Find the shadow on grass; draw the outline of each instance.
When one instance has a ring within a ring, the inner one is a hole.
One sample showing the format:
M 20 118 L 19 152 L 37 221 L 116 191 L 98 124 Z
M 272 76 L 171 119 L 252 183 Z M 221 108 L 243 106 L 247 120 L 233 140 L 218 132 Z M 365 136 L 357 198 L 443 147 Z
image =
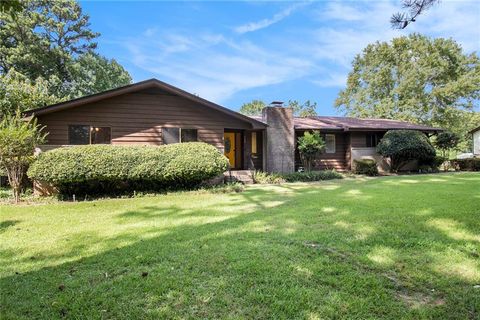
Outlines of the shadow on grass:
M 412 191 L 410 182 L 372 181 L 347 184 L 319 184 L 313 188 L 305 184 L 265 187 L 253 187 L 241 194 L 229 195 L 225 204 L 193 208 L 163 204 L 145 206 L 117 214 L 118 225 L 133 225 L 140 221 L 172 221 L 167 227 L 152 226 L 142 229 L 142 234 L 128 233 L 106 239 L 100 235 L 85 233 L 71 235 L 73 244 L 80 240 L 84 245 L 70 248 L 66 255 L 75 260 L 0 279 L 3 318 L 140 318 L 145 319 L 168 318 L 376 318 L 475 318 L 479 313 L 478 289 L 472 288 L 477 280 L 478 227 L 479 209 L 473 212 L 459 205 L 470 196 L 462 189 L 454 193 L 440 181 L 418 182 L 424 187 Z M 88 244 L 101 243 L 105 249 L 102 253 L 75 259 L 88 249 Z M 60 256 L 46 255 L 37 258 L 53 264 Z M 435 197 L 428 197 L 433 184 L 439 186 Z M 452 183 L 469 183 L 452 178 Z M 478 180 L 470 183 L 471 187 L 478 187 Z
M 0 233 L 4 232 L 7 228 L 11 227 L 17 224 L 22 221 L 16 220 L 8 220 L 6 221 L 0 222 Z

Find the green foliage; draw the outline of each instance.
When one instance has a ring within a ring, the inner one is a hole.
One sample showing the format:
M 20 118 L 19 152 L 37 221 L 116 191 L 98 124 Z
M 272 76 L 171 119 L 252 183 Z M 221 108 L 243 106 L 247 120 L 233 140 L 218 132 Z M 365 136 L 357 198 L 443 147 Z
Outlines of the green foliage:
M 343 177 L 341 174 L 333 170 L 325 170 L 321 171 L 299 172 L 284 174 L 281 176 L 288 182 L 308 182 L 328 180 L 337 179 L 342 179 Z
M 434 159 L 435 155 L 435 150 L 426 135 L 418 131 L 410 130 L 391 130 L 386 133 L 380 142 L 377 147 L 377 152 L 385 157 L 389 157 L 391 161 L 391 171 L 396 172 L 402 168 L 410 160 L 427 161 Z
M 268 173 L 260 171 L 256 171 L 254 175 L 254 182 L 258 184 L 281 184 L 287 182 L 308 182 L 328 180 L 337 179 L 342 179 L 343 177 L 341 174 L 333 170 L 326 170 L 322 171 L 299 172 L 282 174 L 280 173 Z
M 288 107 L 292 108 L 294 116 L 300 117 L 317 116 L 316 109 L 317 103 L 309 100 L 305 101 L 303 104 L 296 100 L 289 100 Z M 242 105 L 239 112 L 245 115 L 252 116 L 258 116 L 262 115 L 262 111 L 267 105 L 266 103 L 260 100 L 253 100 L 252 102 L 246 103 Z
M 253 177 L 254 183 L 261 184 L 279 184 L 284 183 L 286 182 L 282 175 L 278 173 L 269 173 L 262 171 L 255 171 L 253 175 Z
M 46 134 L 42 133 L 42 129 L 37 124 L 35 119 L 31 121 L 26 121 L 21 117 L 20 113 L 13 115 L 6 115 L 0 123 L 0 165 L 6 172 L 8 177 L 9 183 L 13 190 L 15 202 L 18 202 L 20 198 L 21 186 L 26 169 L 33 159 L 35 147 L 45 141 Z
M 125 190 L 133 190 L 183 188 L 190 188 L 196 186 L 203 181 L 217 176 L 227 170 L 228 160 L 213 146 L 199 142 L 174 144 L 157 147 L 147 146 L 129 146 L 95 145 L 80 146 L 60 148 L 42 153 L 29 169 L 28 176 L 33 179 L 50 183 L 58 187 L 61 193 L 97 193 L 121 192 Z
M 241 107 L 239 111 L 241 113 L 248 116 L 260 116 L 262 113 L 263 108 L 267 107 L 266 103 L 260 100 L 252 100 L 252 101 L 248 103 L 244 103 Z
M 0 12 L 11 13 L 9 14 L 14 14 L 19 11 L 23 8 L 22 3 L 18 0 L 0 0 Z
M 443 153 L 443 157 L 446 157 L 449 150 L 456 148 L 459 142 L 459 137 L 456 133 L 448 132 L 442 132 L 437 135 L 435 142 L 435 146 L 440 149 L 441 149 Z
M 471 158 L 469 159 L 459 159 L 453 160 L 451 161 L 453 166 L 456 170 L 465 171 L 480 171 L 480 158 Z
M 59 102 L 57 98 L 49 93 L 49 82 L 40 77 L 33 81 L 12 69 L 8 73 L 0 76 L 0 116 L 13 113 L 17 111 L 23 111 Z
M 0 12 L 0 75 L 5 76 L 15 71 L 15 77 L 0 78 L 0 87 L 7 87 L 13 78 L 17 84 L 19 89 L 13 90 L 16 94 L 22 95 L 30 90 L 42 95 L 32 96 L 28 104 L 35 104 L 35 107 L 41 107 L 51 96 L 58 100 L 64 100 L 94 93 L 119 86 L 129 84 L 131 80 L 129 74 L 115 61 L 110 61 L 93 53 L 97 45 L 93 40 L 100 35 L 91 30 L 88 15 L 84 14 L 79 4 L 72 0 L 28 0 L 22 2 L 23 8 L 13 15 L 9 12 Z M 0 104 L 4 106 L 12 104 L 12 98 L 0 97 Z M 24 110 L 28 108 L 23 105 L 13 105 L 7 112 L 12 113 L 19 109 Z
M 293 108 L 293 112 L 295 116 L 300 117 L 304 117 L 315 116 L 317 115 L 316 110 L 317 104 L 316 102 L 312 102 L 309 100 L 305 101 L 302 105 L 299 101 L 295 100 L 289 100 L 288 104 L 288 108 L 289 107 Z
M 376 176 L 379 174 L 376 161 L 375 161 L 371 159 L 358 159 L 354 160 L 354 166 L 353 170 L 355 174 L 362 174 L 370 176 Z
M 113 59 L 109 60 L 95 53 L 87 53 L 80 56 L 70 67 L 70 72 L 74 81 L 73 81 L 69 90 L 71 98 L 74 98 L 97 93 L 130 84 L 132 80 L 128 72 Z
M 471 118 L 472 111 L 480 96 L 480 58 L 475 54 L 464 54 L 460 45 L 451 39 L 433 39 L 417 34 L 394 38 L 391 42 L 378 42 L 369 45 L 353 60 L 353 68 L 348 77 L 347 87 L 339 93 L 335 106 L 349 116 L 368 118 L 384 118 L 402 120 L 441 127 L 461 135 L 464 140 L 466 132 L 465 119 Z
M 298 148 L 303 163 L 305 167 L 306 171 L 311 171 L 314 160 L 322 153 L 325 148 L 325 142 L 321 136 L 319 131 L 314 131 L 310 132 L 306 131 L 303 136 L 298 138 Z

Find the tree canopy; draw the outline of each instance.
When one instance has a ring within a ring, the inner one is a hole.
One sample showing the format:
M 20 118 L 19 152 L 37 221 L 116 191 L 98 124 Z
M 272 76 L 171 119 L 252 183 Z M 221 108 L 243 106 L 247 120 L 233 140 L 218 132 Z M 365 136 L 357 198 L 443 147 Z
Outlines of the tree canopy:
M 475 115 L 474 111 L 480 97 L 480 59 L 475 53 L 469 54 L 463 53 L 461 46 L 451 39 L 433 39 L 417 34 L 396 38 L 389 42 L 378 42 L 369 45 L 353 60 L 353 68 L 348 77 L 347 87 L 340 92 L 335 103 L 336 108 L 342 111 L 349 116 L 368 118 L 388 118 L 438 126 L 463 135 L 466 129 L 461 123 L 466 115 Z
M 304 117 L 313 116 L 317 115 L 316 110 L 317 103 L 312 101 L 308 100 L 302 103 L 296 100 L 288 100 L 288 107 L 293 108 L 293 112 L 295 116 L 300 117 Z M 268 105 L 264 101 L 258 100 L 252 100 L 251 102 L 243 104 L 240 109 L 240 113 L 250 116 L 260 116 L 262 113 L 262 109 Z
M 79 4 L 73 0 L 27 0 L 21 2 L 21 7 L 13 14 L 8 10 L 0 10 L 0 75 L 2 79 L 0 85 L 5 86 L 4 79 L 13 79 L 4 77 L 12 71 L 24 77 L 14 76 L 20 87 L 36 86 L 38 80 L 42 89 L 47 83 L 48 94 L 59 100 L 64 100 L 94 93 L 122 85 L 130 84 L 131 78 L 127 71 L 115 61 L 104 58 L 95 53 L 97 45 L 95 41 L 99 34 L 90 29 L 89 16 L 83 13 Z M 21 104 L 10 110 L 3 109 L 2 112 L 15 112 L 16 108 L 25 109 Z M 20 84 L 22 78 L 26 84 Z M 38 104 L 43 104 L 41 99 Z
M 239 111 L 241 113 L 248 116 L 260 116 L 262 113 L 262 109 L 266 107 L 266 103 L 260 100 L 252 100 L 251 102 L 245 103 L 242 105 Z

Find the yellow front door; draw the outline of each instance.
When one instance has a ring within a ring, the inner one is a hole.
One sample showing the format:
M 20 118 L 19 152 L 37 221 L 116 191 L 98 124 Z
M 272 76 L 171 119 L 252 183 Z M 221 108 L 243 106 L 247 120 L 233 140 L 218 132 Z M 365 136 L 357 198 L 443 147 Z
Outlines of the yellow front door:
M 229 159 L 230 166 L 231 168 L 235 168 L 235 133 L 231 132 L 225 132 L 224 135 L 224 152 L 225 156 Z

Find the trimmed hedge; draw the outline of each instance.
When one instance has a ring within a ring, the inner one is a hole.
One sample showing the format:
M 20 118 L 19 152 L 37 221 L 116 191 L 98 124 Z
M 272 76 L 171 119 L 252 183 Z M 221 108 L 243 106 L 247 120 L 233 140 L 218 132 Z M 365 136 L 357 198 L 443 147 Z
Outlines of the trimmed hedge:
M 425 162 L 432 161 L 436 154 L 435 150 L 426 135 L 421 132 L 413 130 L 389 130 L 381 140 L 376 149 L 378 153 L 385 157 L 389 157 L 391 160 L 391 171 L 396 172 L 402 168 L 407 163 L 412 160 L 417 160 L 420 162 Z
M 361 159 L 357 160 L 358 159 L 354 160 L 354 173 L 357 174 L 362 174 L 370 176 L 376 176 L 379 174 L 376 161 L 375 161 L 371 159 Z
M 465 171 L 480 171 L 480 158 L 471 158 L 467 159 L 461 159 L 451 160 L 452 164 L 456 170 Z
M 287 182 L 307 182 L 327 180 L 337 179 L 341 179 L 344 177 L 339 173 L 332 170 L 325 170 L 323 171 L 297 172 L 284 174 L 278 173 L 268 173 L 260 171 L 255 172 L 254 177 L 255 183 L 262 184 L 279 184 Z
M 205 143 L 197 142 L 157 146 L 132 146 L 92 145 L 68 147 L 64 147 L 41 153 L 28 171 L 28 176 L 33 179 L 53 184 L 59 188 L 60 192 L 70 194 L 75 192 L 84 193 L 110 193 L 125 190 L 148 190 L 190 188 L 198 185 L 203 181 L 214 178 L 228 169 L 228 160 L 214 147 Z

